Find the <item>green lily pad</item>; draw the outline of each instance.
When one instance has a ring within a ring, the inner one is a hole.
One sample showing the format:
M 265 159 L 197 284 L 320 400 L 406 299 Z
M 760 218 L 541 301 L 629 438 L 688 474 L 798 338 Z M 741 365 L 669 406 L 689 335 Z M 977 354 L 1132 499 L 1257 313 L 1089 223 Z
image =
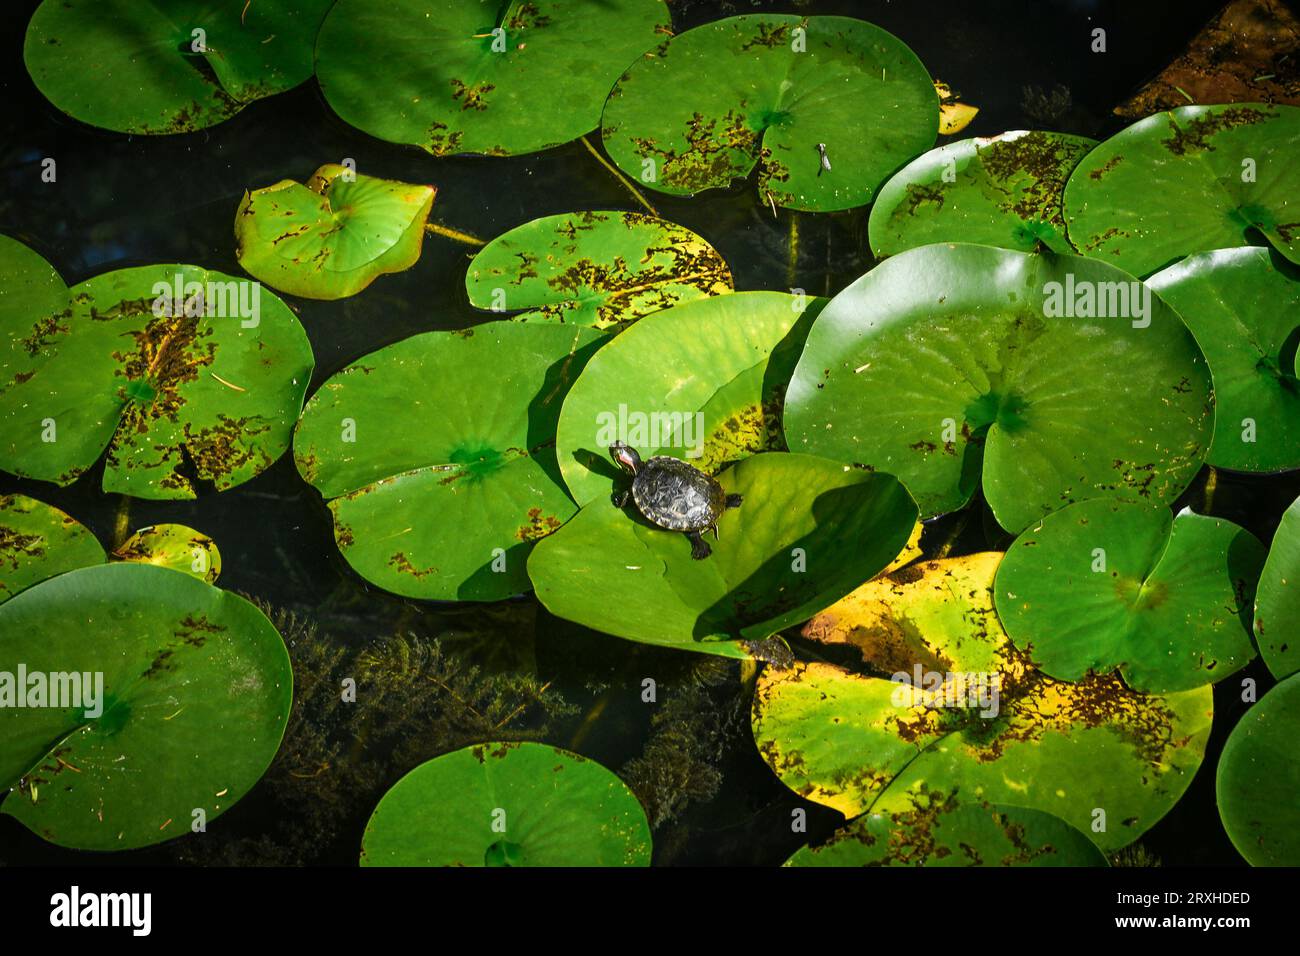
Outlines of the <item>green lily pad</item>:
M 30 497 L 15 494 L 0 496 L 0 604 L 25 589 L 49 578 L 77 568 L 105 563 L 106 555 L 95 536 L 82 524 L 62 511 Z
M 931 77 L 912 51 L 894 35 L 867 22 L 846 17 L 763 14 L 732 17 L 689 29 L 633 63 L 610 93 L 601 122 L 604 145 L 615 163 L 637 181 L 662 192 L 687 196 L 747 178 L 757 165 L 757 192 L 761 201 L 796 210 L 833 211 L 865 205 L 897 167 L 933 146 L 939 126 L 939 101 Z
M 660 0 L 603 0 L 598 4 L 577 5 L 556 0 L 459 0 L 441 4 L 434 15 L 423 0 L 339 0 L 321 26 L 316 49 L 316 71 L 325 99 L 344 121 L 385 141 L 417 145 L 437 156 L 464 152 L 514 156 L 574 140 L 598 126 L 605 96 L 626 65 L 671 31 L 668 10 Z
M 1300 468 L 1300 388 L 1294 338 L 1300 327 L 1300 271 L 1266 249 L 1251 247 L 1213 251 L 1188 257 L 1151 277 L 1146 283 L 1179 313 L 1203 349 L 1213 379 L 1217 422 L 1207 461 L 1213 466 L 1249 472 L 1266 472 Z
M 1033 255 L 981 246 L 935 244 L 892 256 L 834 298 L 813 324 L 786 397 L 785 435 L 790 448 L 895 474 L 906 484 L 927 517 L 965 506 L 979 482 L 998 522 L 1012 533 L 1072 501 L 1101 496 L 1134 496 L 1156 503 L 1170 503 L 1191 482 L 1205 454 L 1214 424 L 1209 371 L 1194 339 L 1173 310 L 1130 276 L 1105 264 L 1075 256 Z
M 1300 806 L 1295 799 L 1300 787 L 1300 738 L 1295 731 L 1300 724 L 1300 675 L 1293 675 L 1275 686 L 1240 719 L 1227 740 L 1216 772 L 1216 797 L 1223 825 L 1238 852 L 1254 866 L 1300 866 Z
M 409 772 L 382 797 L 365 830 L 360 861 L 362 866 L 647 866 L 651 859 L 651 836 L 645 812 L 629 789 L 609 770 L 574 753 L 544 744 L 493 742 L 473 745 L 429 761 Z
M 1273 539 L 1258 582 L 1254 620 L 1254 633 L 1261 656 L 1273 675 L 1280 680 L 1300 671 L 1300 498 L 1285 511 Z
M 300 474 L 326 498 L 334 518 L 335 539 L 345 559 L 362 577 L 384 589 L 410 598 L 495 601 L 529 589 L 525 560 L 535 541 L 561 525 L 577 509 L 562 487 L 554 456 L 555 424 L 564 395 L 604 337 L 593 330 L 560 326 L 495 322 L 458 332 L 420 334 L 361 358 L 324 383 L 305 408 L 295 436 L 295 460 Z
M 1046 673 L 1060 680 L 1079 680 L 1089 673 L 1119 670 L 1129 688 L 1156 693 L 1184 690 L 1219 681 L 1240 669 L 1256 656 L 1249 632 L 1255 585 L 1265 558 L 1265 548 L 1250 532 L 1228 521 L 1185 511 L 1174 517 L 1168 509 L 1105 498 L 1076 503 L 1046 517 L 1020 535 L 1009 549 L 996 576 L 996 599 L 999 618 L 1013 641 Z
M 923 154 L 894 175 L 881 189 L 870 213 L 869 228 L 871 247 L 879 258 L 935 242 L 967 242 L 1031 252 L 1041 244 L 1057 253 L 1071 253 L 1061 206 L 1062 192 L 1072 169 L 1097 142 L 1086 138 L 1050 132 L 1010 131 L 991 138 L 976 138 L 950 143 Z
M 1260 234 L 1286 259 L 1300 263 L 1300 209 L 1295 198 L 1300 192 L 1300 172 L 1293 160 L 1300 148 L 1300 109 L 1286 105 L 1232 104 L 1208 106 L 1193 105 L 1149 116 L 1102 143 L 1077 165 L 1066 186 L 1064 198 L 1069 237 L 1078 250 L 1143 277 L 1186 255 L 1207 250 L 1252 244 L 1252 236 Z
M 188 265 L 155 265 L 108 272 L 73 287 L 65 309 L 56 313 L 0 313 L 9 347 L 0 362 L 0 468 L 20 475 L 68 485 L 108 450 L 102 488 L 143 498 L 193 498 L 203 485 L 224 491 L 261 473 L 286 449 L 314 364 L 306 332 L 285 304 L 255 283 Z
M 807 799 L 833 807 L 848 816 L 913 810 L 925 792 L 956 793 L 962 798 L 1025 807 L 1054 814 L 1107 850 L 1123 846 L 1140 836 L 1178 801 L 1202 760 L 1212 718 L 1212 693 L 1208 686 L 1165 696 L 1139 694 L 1125 687 L 1117 675 L 1092 675 L 1076 683 L 1060 682 L 1034 669 L 981 607 L 987 607 L 995 563 L 965 559 L 948 559 L 899 585 L 903 592 L 884 653 L 873 659 L 873 670 L 891 678 L 862 676 L 829 663 L 797 664 L 784 672 L 766 668 L 760 676 L 752 712 L 753 735 L 766 762 L 787 786 Z M 923 631 L 908 624 L 940 617 L 932 602 L 954 603 L 972 609 L 967 626 Z M 965 583 L 961 594 L 946 589 L 954 567 Z
M 717 476 L 727 494 L 743 494 L 743 505 L 723 513 L 711 558 L 693 561 L 689 542 L 683 534 L 654 527 L 603 497 L 588 504 L 557 533 L 537 544 L 527 568 L 539 599 L 553 614 L 611 634 L 642 642 L 739 658 L 758 654 L 753 645 L 823 609 L 886 566 L 906 546 L 917 515 L 914 503 L 893 476 L 865 473 L 809 456 L 772 453 L 750 457 Z
M 625 326 L 650 313 L 707 296 L 732 292 L 731 273 L 725 261 L 704 239 L 682 226 L 654 217 L 632 212 L 592 211 L 543 217 L 520 226 L 494 239 L 474 257 L 465 279 L 471 306 L 514 314 L 517 320 L 556 322 L 607 329 Z
M 334 163 L 320 167 L 304 186 L 290 179 L 244 194 L 234 221 L 238 261 L 251 275 L 280 291 L 313 299 L 338 299 L 358 293 L 380 275 L 408 270 L 419 258 L 427 221 L 436 191 L 432 186 L 414 185 L 362 175 Z
M 16 675 L 21 664 L 27 676 L 27 707 L 0 707 L 0 788 L 11 789 L 0 809 L 51 843 L 80 849 L 119 850 L 149 845 L 188 833 L 199 822 L 209 823 L 239 800 L 259 780 L 278 749 L 291 706 L 292 672 L 287 652 L 275 628 L 258 609 L 244 599 L 167 568 L 121 563 L 77 569 L 35 585 L 0 606 L 0 671 Z M 86 674 L 80 685 L 93 693 L 75 698 L 60 693 L 56 707 L 53 679 L 44 706 L 35 706 L 33 675 Z
M 58 272 L 40 255 L 19 241 L 0 234 L 0 327 L 10 329 L 44 316 L 52 316 L 68 307 L 68 289 Z
M 194 576 L 210 584 L 218 579 L 221 568 L 221 556 L 216 543 L 208 536 L 184 525 L 172 523 L 166 523 L 139 529 L 111 554 L 114 560 L 142 563 L 171 568 Z
M 133 134 L 181 133 L 206 128 L 235 115 L 251 102 L 296 86 L 312 76 L 315 34 L 333 0 L 258 0 L 252 3 L 212 3 L 205 0 L 44 0 L 31 19 L 24 44 L 24 60 L 37 87 L 58 109 L 90 125 Z
M 684 458 L 704 471 L 715 472 L 726 464 L 761 451 L 785 449 L 779 423 L 787 384 L 810 325 L 827 300 L 772 292 L 742 292 L 699 300 L 645 317 L 605 346 L 582 374 L 565 400 L 557 433 L 558 458 L 566 484 L 579 504 L 610 494 L 622 478 L 608 457 L 608 446 L 616 439 L 632 444 L 644 458 L 660 454 Z
M 1109 865 L 1100 850 L 1081 832 L 1048 813 L 1022 807 L 967 804 L 952 795 L 924 791 L 913 796 L 913 808 L 889 813 L 866 813 L 838 831 L 827 843 L 798 850 L 784 865 L 800 867 L 899 866 L 1079 866 L 1102 867 Z

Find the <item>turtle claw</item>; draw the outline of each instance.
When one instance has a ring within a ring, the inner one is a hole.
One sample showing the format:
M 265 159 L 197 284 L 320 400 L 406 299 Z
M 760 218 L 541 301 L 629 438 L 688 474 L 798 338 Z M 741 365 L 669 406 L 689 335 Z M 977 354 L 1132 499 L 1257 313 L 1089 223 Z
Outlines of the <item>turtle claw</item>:
M 712 552 L 711 547 L 703 539 L 700 532 L 692 532 L 687 534 L 692 546 L 692 558 L 696 560 L 701 560 L 709 557 Z

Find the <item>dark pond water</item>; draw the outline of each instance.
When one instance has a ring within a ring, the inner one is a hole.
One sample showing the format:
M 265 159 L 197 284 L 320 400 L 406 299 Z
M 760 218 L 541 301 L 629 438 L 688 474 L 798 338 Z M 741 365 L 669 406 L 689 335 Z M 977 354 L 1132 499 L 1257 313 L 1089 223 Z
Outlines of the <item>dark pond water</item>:
M 132 529 L 165 520 L 186 523 L 215 537 L 225 560 L 221 584 L 316 623 L 314 638 L 288 628 L 297 664 L 308 669 L 332 648 L 351 653 L 396 634 L 439 639 L 448 652 L 493 668 L 504 658 L 522 663 L 571 707 L 548 717 L 533 706 L 503 724 L 505 734 L 546 727 L 545 740 L 575 748 L 617 770 L 636 760 L 653 801 L 677 801 L 678 812 L 655 829 L 656 862 L 667 864 L 777 864 L 808 838 L 789 832 L 791 808 L 807 806 L 813 839 L 825 834 L 842 820 L 836 812 L 798 800 L 766 770 L 747 732 L 745 689 L 737 669 L 603 637 L 552 619 L 529 596 L 489 608 L 410 602 L 370 588 L 345 566 L 334 547 L 328 511 L 286 457 L 264 474 L 231 492 L 190 502 L 129 501 L 100 492 L 100 467 L 65 489 L 0 475 L 0 493 L 28 493 L 70 512 L 108 544 L 123 517 Z M 243 191 L 287 178 L 302 180 L 323 163 L 353 158 L 363 173 L 439 187 L 433 219 L 486 239 L 538 216 L 583 209 L 636 208 L 620 185 L 578 143 L 519 158 L 431 158 L 418 150 L 383 143 L 345 125 L 326 107 L 314 82 L 252 106 L 209 131 L 163 138 L 128 137 L 86 127 L 60 114 L 34 89 L 21 63 L 22 33 L 34 1 L 6 0 L 0 63 L 0 231 L 31 245 L 73 283 L 110 269 L 155 262 L 188 262 L 239 275 L 232 237 L 233 215 Z M 1103 137 L 1125 125 L 1109 111 L 1172 58 L 1218 7 L 1214 0 L 1096 3 L 1085 0 L 874 2 L 670 2 L 678 30 L 725 15 L 757 10 L 861 16 L 892 31 L 981 112 L 962 137 L 1035 127 Z M 0 863 L 355 862 L 363 824 L 378 795 L 405 769 L 406 742 L 319 714 L 306 714 L 310 732 L 332 740 L 337 751 L 317 777 L 272 775 L 204 835 L 129 854 L 80 854 L 45 845 L 7 817 L 0 817 Z M 798 217 L 796 256 L 791 257 L 791 213 L 774 216 L 747 188 L 691 200 L 652 196 L 660 214 L 700 232 L 727 257 L 739 290 L 799 287 L 831 295 L 870 268 L 865 211 Z M 430 236 L 418 265 L 342 302 L 289 300 L 308 331 L 317 361 L 312 387 L 365 353 L 426 330 L 463 328 L 486 320 L 467 304 L 462 286 L 470 247 Z M 1226 734 L 1243 708 L 1231 687 L 1220 687 L 1210 751 L 1188 794 L 1141 842 L 1166 864 L 1239 863 L 1214 809 L 1213 769 Z M 1285 506 L 1300 493 L 1300 478 L 1245 478 L 1219 474 L 1209 510 L 1245 525 L 1267 542 Z M 421 760 L 457 744 L 466 729 L 453 720 L 422 727 L 418 700 L 403 735 L 424 738 Z M 958 539 L 956 553 L 989 547 L 977 502 Z M 1096 24 L 1108 29 L 1109 53 L 1089 54 L 1088 33 Z M 661 685 L 657 708 L 640 703 L 640 681 L 650 675 Z M 1206 504 L 1204 473 L 1186 496 L 1199 509 Z M 58 161 L 57 183 L 39 181 L 44 157 Z M 941 541 L 961 518 L 949 516 L 926 536 Z M 1246 672 L 1267 689 L 1269 675 L 1257 664 Z

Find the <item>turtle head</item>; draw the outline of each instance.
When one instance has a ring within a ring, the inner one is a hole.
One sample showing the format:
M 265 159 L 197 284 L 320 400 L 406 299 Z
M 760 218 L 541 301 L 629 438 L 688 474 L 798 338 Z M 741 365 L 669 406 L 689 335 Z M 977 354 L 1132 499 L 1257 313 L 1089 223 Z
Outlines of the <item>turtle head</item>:
M 629 474 L 635 475 L 641 465 L 641 459 L 637 451 L 622 441 L 617 441 L 609 446 L 609 452 L 613 462 Z

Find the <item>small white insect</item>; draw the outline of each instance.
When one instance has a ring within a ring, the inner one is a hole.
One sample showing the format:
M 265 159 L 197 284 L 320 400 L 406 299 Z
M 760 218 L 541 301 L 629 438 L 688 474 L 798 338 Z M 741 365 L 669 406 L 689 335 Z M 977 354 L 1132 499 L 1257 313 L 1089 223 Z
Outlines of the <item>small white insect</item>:
M 823 143 L 818 143 L 817 146 L 820 158 L 821 169 L 819 169 L 818 176 L 820 176 L 822 170 L 831 171 L 832 167 L 826 151 L 826 145 Z

